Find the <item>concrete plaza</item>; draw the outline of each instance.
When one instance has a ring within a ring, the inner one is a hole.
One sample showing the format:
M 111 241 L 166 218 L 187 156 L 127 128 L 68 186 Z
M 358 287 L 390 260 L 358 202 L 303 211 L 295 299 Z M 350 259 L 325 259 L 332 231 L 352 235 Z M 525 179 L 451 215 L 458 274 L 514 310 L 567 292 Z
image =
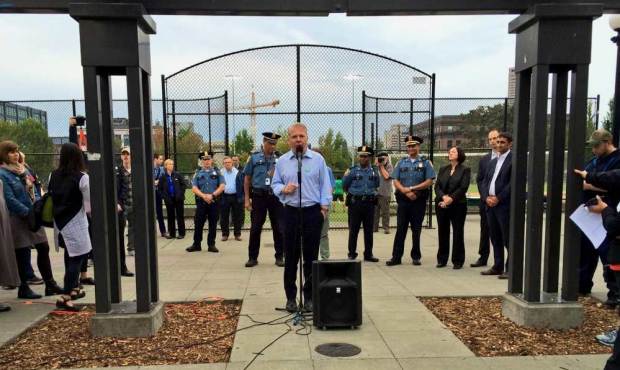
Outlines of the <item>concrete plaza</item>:
M 424 229 L 422 236 L 422 266 L 412 266 L 408 257 L 401 266 L 386 267 L 384 261 L 390 258 L 394 234 L 375 233 L 375 255 L 381 259 L 379 264 L 363 263 L 363 325 L 357 330 L 313 330 L 309 337 L 290 332 L 270 347 L 251 365 L 250 369 L 340 369 L 343 365 L 350 369 L 601 369 L 608 355 L 593 355 L 478 358 L 417 299 L 421 296 L 459 296 L 502 295 L 506 290 L 506 281 L 479 275 L 480 270 L 468 266 L 478 258 L 479 217 L 469 214 L 466 226 L 466 266 L 461 270 L 453 270 L 450 265 L 443 269 L 436 269 L 437 229 Z M 186 253 L 184 249 L 191 243 L 191 231 L 184 240 L 159 239 L 160 292 L 163 301 L 191 301 L 209 297 L 243 300 L 242 313 L 260 321 L 268 321 L 283 316 L 275 307 L 284 307 L 285 299 L 282 283 L 282 269 L 274 265 L 271 232 L 264 233 L 258 266 L 250 269 L 243 266 L 247 258 L 247 232 L 242 235 L 242 241 L 217 242 L 220 253 Z M 243 369 L 257 352 L 287 330 L 284 325 L 257 327 L 237 333 L 229 363 L 170 366 L 166 368 L 193 369 Z M 16 299 L 16 291 L 1 290 L 0 301 L 12 303 L 13 311 L 0 314 L 0 345 L 20 333 L 54 308 L 52 299 L 44 299 L 28 304 Z M 318 344 L 343 341 L 361 347 L 360 355 L 345 359 L 335 359 L 323 356 L 313 350 Z M 331 230 L 330 237 L 332 258 L 346 258 L 347 230 Z M 64 269 L 62 255 L 52 251 L 52 261 L 56 280 L 61 281 Z M 124 300 L 135 298 L 134 278 L 123 278 Z M 596 273 L 595 295 L 605 296 L 600 269 Z M 88 287 L 84 303 L 94 303 L 94 288 Z M 250 325 L 248 317 L 240 317 L 238 327 Z M 406 257 L 412 244 L 408 236 Z M 361 234 L 358 247 L 363 250 Z M 128 261 L 132 270 L 133 258 L 129 257 Z M 42 293 L 42 288 L 34 287 L 35 291 Z

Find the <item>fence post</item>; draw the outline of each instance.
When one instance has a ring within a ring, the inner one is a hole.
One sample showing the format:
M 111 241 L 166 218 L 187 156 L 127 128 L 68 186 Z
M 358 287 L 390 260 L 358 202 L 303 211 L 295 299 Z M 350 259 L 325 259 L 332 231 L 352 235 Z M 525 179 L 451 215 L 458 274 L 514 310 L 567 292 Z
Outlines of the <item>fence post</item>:
M 600 94 L 597 94 L 596 99 L 596 111 L 595 115 L 596 127 L 598 130 L 599 126 L 599 121 L 600 103 Z
M 432 164 L 434 157 L 433 151 L 434 153 L 435 129 L 435 102 L 436 80 L 436 75 L 437 74 L 433 73 L 431 79 L 431 96 L 430 129 L 429 157 Z M 433 206 L 433 191 L 432 187 L 429 189 L 430 193 L 429 199 L 428 222 L 428 228 L 432 228 Z
M 72 115 L 74 118 L 77 114 L 76 113 L 76 102 L 74 98 L 72 101 Z
M 378 146 L 378 142 L 379 120 L 378 105 L 378 98 L 376 98 L 375 101 L 375 136 L 376 134 L 375 142 L 376 142 Z
M 177 164 L 178 163 L 177 152 L 177 143 L 176 122 L 176 107 L 175 100 L 172 100 L 172 117 L 173 143 L 174 159 L 174 163 Z
M 164 138 L 163 136 L 164 146 L 164 154 L 165 158 L 169 158 L 170 154 L 169 149 L 169 144 L 168 139 L 169 141 L 168 122 L 167 112 L 166 95 L 166 80 L 164 75 L 162 73 L 161 77 L 162 99 L 162 114 L 163 130 Z
M 413 135 L 413 99 L 409 99 L 409 135 Z
M 505 132 L 507 131 L 508 113 L 508 98 L 505 98 L 504 101 L 504 105 L 503 124 L 503 131 Z
M 367 144 L 366 143 L 366 117 L 365 113 L 366 109 L 365 95 L 365 90 L 363 90 L 362 93 L 362 146 Z
M 224 95 L 225 123 L 225 154 L 229 156 L 229 131 L 228 110 L 228 92 L 229 91 L 225 90 Z
M 212 130 L 211 121 L 211 109 L 210 98 L 207 99 L 208 107 L 208 126 L 209 134 L 208 132 L 209 142 L 209 151 L 212 151 L 212 134 L 211 128 Z
M 300 83 L 301 85 L 300 62 L 300 45 L 296 45 L 296 70 L 297 92 L 297 122 L 301 122 L 301 88 Z

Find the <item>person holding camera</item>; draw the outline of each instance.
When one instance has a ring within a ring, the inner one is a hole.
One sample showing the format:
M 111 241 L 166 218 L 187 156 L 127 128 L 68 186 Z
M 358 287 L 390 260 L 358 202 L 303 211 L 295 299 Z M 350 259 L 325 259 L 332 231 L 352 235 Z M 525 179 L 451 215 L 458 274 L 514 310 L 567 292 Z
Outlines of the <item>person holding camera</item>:
M 131 155 L 129 146 L 121 149 L 121 164 L 116 167 L 117 187 L 117 192 L 118 230 L 120 252 L 121 272 L 121 276 L 130 277 L 134 276 L 133 272 L 129 271 L 126 264 L 126 257 L 124 241 L 125 227 L 127 224 L 127 233 L 128 237 L 127 248 L 129 256 L 134 256 L 134 242 L 135 238 L 133 226 L 133 213 L 132 190 L 131 167 Z
M 215 245 L 217 223 L 219 215 L 218 202 L 219 196 L 224 192 L 225 186 L 225 180 L 219 169 L 213 166 L 213 152 L 200 152 L 199 157 L 202 168 L 196 173 L 192 181 L 192 191 L 196 197 L 196 211 L 194 219 L 195 227 L 193 244 L 186 249 L 187 252 L 194 252 L 202 250 L 201 246 L 204 224 L 208 219 L 207 251 L 215 253 L 219 252 Z
M 607 254 L 609 247 L 610 241 L 606 240 L 597 250 L 586 236 L 582 234 L 580 242 L 579 281 L 579 293 L 583 295 L 590 294 L 593 284 L 593 278 L 600 260 L 603 266 L 603 278 L 608 289 L 607 299 L 604 303 L 604 307 L 612 309 L 618 306 L 620 295 L 614 274 L 608 267 Z M 620 151 L 613 144 L 613 138 L 610 132 L 604 129 L 598 129 L 592 133 L 588 142 L 592 147 L 593 158 L 586 165 L 584 170 L 591 174 L 620 169 Z M 584 180 L 583 189 L 583 198 L 584 202 L 597 196 L 608 195 L 607 204 L 613 208 L 618 204 L 620 197 L 612 191 L 615 186 L 601 188 Z
M 411 257 L 415 266 L 421 265 L 421 259 L 420 240 L 423 220 L 425 215 L 426 206 L 433 180 L 436 176 L 432 163 L 423 156 L 419 155 L 420 146 L 423 142 L 421 137 L 410 135 L 405 138 L 408 156 L 400 160 L 391 175 L 394 180 L 394 185 L 396 189 L 397 213 L 397 229 L 393 245 L 392 258 L 386 262 L 387 267 L 402 264 L 401 260 L 404 253 L 404 244 L 408 228 L 411 224 L 412 232 L 412 246 Z
M 357 241 L 360 228 L 363 223 L 364 243 L 364 260 L 371 262 L 379 262 L 378 258 L 374 257 L 373 252 L 373 241 L 372 228 L 376 198 L 377 189 L 379 186 L 379 177 L 378 170 L 370 165 L 370 158 L 374 153 L 373 149 L 368 146 L 364 145 L 357 148 L 359 161 L 358 165 L 352 167 L 346 171 L 343 180 L 343 188 L 347 192 L 348 218 L 349 223 L 348 250 L 348 258 L 352 260 L 357 259 Z
M 379 152 L 377 158 L 375 165 L 377 166 L 379 174 L 379 187 L 377 193 L 377 203 L 375 207 L 374 216 L 373 231 L 378 232 L 380 219 L 385 235 L 390 233 L 389 225 L 390 223 L 390 202 L 393 189 L 392 188 L 392 181 L 390 175 L 393 170 L 393 167 L 387 152 Z

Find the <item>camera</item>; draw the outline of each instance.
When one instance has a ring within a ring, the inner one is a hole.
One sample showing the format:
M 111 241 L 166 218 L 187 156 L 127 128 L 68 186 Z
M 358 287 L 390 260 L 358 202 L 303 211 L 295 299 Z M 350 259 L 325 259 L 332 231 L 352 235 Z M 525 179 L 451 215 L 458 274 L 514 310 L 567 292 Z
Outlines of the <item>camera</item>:
M 383 157 L 378 157 L 378 163 L 379 163 L 383 164 L 385 161 L 386 157 L 385 157 L 381 156 Z
M 86 118 L 83 116 L 76 116 L 75 118 L 76 122 L 75 126 L 79 127 L 83 127 L 84 126 L 86 122 Z

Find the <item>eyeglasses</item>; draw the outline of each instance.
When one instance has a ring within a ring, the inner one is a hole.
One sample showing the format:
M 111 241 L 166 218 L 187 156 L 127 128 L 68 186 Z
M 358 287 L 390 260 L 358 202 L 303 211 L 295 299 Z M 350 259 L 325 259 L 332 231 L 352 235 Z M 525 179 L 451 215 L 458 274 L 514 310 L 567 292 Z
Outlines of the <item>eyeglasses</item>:
M 507 144 L 507 141 L 505 140 L 497 140 L 496 143 L 499 144 Z
M 212 159 L 211 156 L 205 156 L 201 159 L 206 160 L 211 160 Z

